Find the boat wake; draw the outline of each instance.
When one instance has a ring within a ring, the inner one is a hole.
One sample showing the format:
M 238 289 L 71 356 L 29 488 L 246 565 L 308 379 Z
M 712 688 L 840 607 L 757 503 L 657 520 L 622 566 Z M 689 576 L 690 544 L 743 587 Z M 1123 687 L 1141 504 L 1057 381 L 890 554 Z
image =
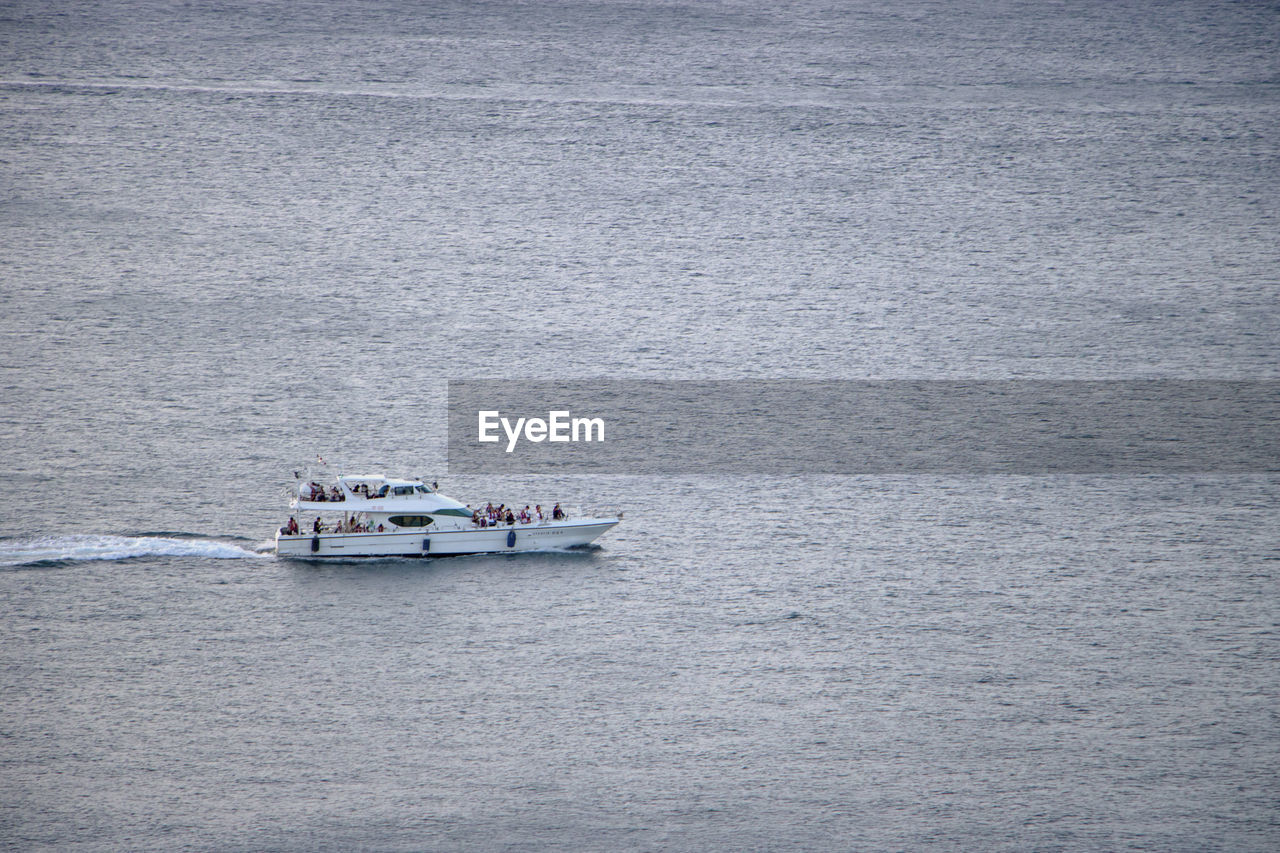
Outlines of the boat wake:
M 26 537 L 0 540 L 0 568 L 53 566 L 83 561 L 122 560 L 153 556 L 200 557 L 219 559 L 259 558 L 269 556 L 227 542 L 187 535 L 183 537 L 142 535 L 132 536 L 81 534 L 79 535 Z

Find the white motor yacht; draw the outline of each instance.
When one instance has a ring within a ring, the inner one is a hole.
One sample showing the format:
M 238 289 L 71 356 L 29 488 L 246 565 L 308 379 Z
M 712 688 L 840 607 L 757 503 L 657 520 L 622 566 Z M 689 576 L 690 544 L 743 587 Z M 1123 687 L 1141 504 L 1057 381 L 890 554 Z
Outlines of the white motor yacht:
M 492 524 L 486 507 L 476 511 L 419 480 L 390 478 L 384 475 L 339 475 L 334 486 L 325 487 L 311 481 L 302 482 L 290 504 L 292 517 L 276 534 L 276 552 L 278 556 L 310 559 L 336 557 L 437 556 L 551 550 L 588 544 L 621 521 L 621 512 L 615 517 L 571 518 L 559 511 L 559 505 L 538 517 L 535 511 L 526 522 L 513 508 L 514 522 L 505 513 Z

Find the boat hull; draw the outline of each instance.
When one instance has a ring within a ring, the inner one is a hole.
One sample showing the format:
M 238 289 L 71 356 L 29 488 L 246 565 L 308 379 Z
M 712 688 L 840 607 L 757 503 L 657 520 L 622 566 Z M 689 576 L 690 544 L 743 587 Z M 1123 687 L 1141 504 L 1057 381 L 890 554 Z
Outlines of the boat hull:
M 371 557 L 427 557 L 556 550 L 589 544 L 619 522 L 615 519 L 585 519 L 541 524 L 431 531 L 424 529 L 413 532 L 399 531 L 360 533 L 329 533 L 290 535 L 276 533 L 276 554 L 281 557 L 309 559 Z

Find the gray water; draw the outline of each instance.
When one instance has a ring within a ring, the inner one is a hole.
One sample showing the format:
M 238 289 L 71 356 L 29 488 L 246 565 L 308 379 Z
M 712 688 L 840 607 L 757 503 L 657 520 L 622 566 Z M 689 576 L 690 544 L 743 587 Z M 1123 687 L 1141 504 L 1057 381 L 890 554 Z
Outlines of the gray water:
M 447 379 L 1278 378 L 1280 11 L 1271 3 L 730 3 L 10 3 L 0 10 L 0 613 L 0 845 L 21 850 L 829 849 L 1270 850 L 1280 846 L 1277 483 L 1275 474 L 793 476 L 484 476 L 445 469 Z M 344 468 L 424 475 L 457 497 L 625 509 L 626 520 L 590 551 L 314 566 L 265 554 L 292 472 L 319 454 Z

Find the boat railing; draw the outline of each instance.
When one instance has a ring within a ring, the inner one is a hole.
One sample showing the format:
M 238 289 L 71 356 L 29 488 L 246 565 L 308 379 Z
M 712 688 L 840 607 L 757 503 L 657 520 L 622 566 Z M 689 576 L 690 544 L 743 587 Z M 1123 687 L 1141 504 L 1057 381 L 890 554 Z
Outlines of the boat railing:
M 515 523 L 509 524 L 501 518 L 491 523 L 487 523 L 485 527 L 536 527 L 574 519 L 623 517 L 623 511 L 614 509 L 598 511 L 589 513 L 581 511 L 576 507 L 569 507 L 561 506 L 562 515 L 561 519 L 553 519 L 551 510 L 544 510 L 543 518 L 539 519 L 535 513 L 529 521 L 525 522 L 520 521 L 518 514 Z M 487 514 L 482 509 L 478 511 L 481 518 L 488 520 Z M 474 527 L 480 526 L 473 522 Z

